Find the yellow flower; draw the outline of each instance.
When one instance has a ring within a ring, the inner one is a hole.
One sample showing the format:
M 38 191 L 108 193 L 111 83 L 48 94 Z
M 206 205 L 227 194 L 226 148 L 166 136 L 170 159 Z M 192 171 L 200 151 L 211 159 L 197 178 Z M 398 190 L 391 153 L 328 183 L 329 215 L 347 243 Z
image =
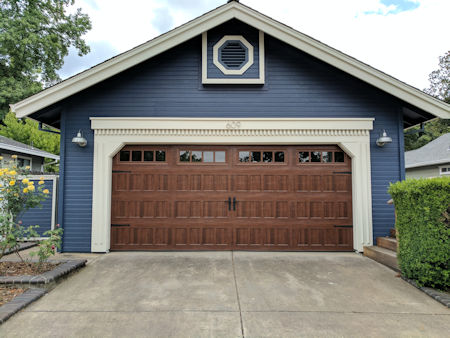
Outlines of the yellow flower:
M 29 185 L 28 188 L 29 191 L 34 191 L 35 189 L 34 185 Z
M 10 171 L 7 173 L 12 176 L 16 175 L 18 173 L 14 170 Z
M 29 181 L 28 184 L 29 185 L 34 185 L 34 182 L 33 181 Z
M 28 188 L 24 188 L 23 191 L 23 193 L 28 193 L 29 189 Z
M 30 166 L 26 166 L 25 168 L 26 170 L 30 170 L 31 167 Z
M 29 180 L 26 178 L 25 177 L 22 181 L 23 184 L 25 184 L 29 183 Z
M 46 183 L 42 180 L 41 180 L 37 183 L 40 185 L 42 185 Z
M 0 160 L 3 160 L 3 158 L 4 157 L 0 156 Z
M 0 171 L 0 176 L 3 176 L 4 174 L 4 172 L 2 171 Z
M 14 194 L 15 197 L 19 197 L 19 194 L 17 193 Z
M 49 194 L 49 190 L 48 189 L 44 189 L 43 192 L 45 194 Z
M 15 155 L 10 156 L 14 159 L 18 159 L 16 158 L 19 156 Z
M 40 181 L 44 181 L 45 178 L 44 177 L 40 177 Z
M 9 183 L 10 186 L 14 186 L 16 182 L 15 180 L 11 180 Z

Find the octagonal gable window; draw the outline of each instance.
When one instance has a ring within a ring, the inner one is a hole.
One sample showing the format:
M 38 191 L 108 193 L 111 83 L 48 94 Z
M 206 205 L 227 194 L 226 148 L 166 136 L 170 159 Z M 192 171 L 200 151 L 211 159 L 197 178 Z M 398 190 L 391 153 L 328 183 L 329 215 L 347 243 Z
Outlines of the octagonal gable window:
M 254 62 L 254 47 L 242 36 L 224 36 L 213 48 L 213 59 L 214 65 L 222 71 L 226 75 L 242 75 Z

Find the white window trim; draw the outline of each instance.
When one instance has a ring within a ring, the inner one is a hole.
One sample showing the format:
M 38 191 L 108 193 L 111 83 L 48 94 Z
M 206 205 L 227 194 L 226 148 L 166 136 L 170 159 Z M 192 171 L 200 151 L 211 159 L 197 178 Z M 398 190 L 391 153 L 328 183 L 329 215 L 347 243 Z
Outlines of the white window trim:
M 439 175 L 442 176 L 450 176 L 450 171 L 444 172 L 442 172 L 443 167 L 444 168 L 448 168 L 449 171 L 450 169 L 450 164 L 447 165 L 439 166 Z
M 219 118 L 105 118 L 91 117 L 91 127 L 94 131 L 94 159 L 91 252 L 108 252 L 110 248 L 112 171 L 112 158 L 127 144 L 187 144 L 224 145 L 264 145 L 338 144 L 352 159 L 352 183 L 353 237 L 355 250 L 362 251 L 364 246 L 373 245 L 372 232 L 372 211 L 370 145 L 370 132 L 373 128 L 373 118 L 345 118 L 255 119 L 250 118 L 234 120 Z
M 216 67 L 221 70 L 222 73 L 226 75 L 241 75 L 245 73 L 254 63 L 254 49 L 252 45 L 241 35 L 226 35 L 214 45 L 213 50 L 213 62 Z M 226 42 L 231 40 L 240 41 L 247 49 L 248 54 L 247 61 L 241 68 L 236 70 L 228 69 L 220 62 L 219 57 L 219 50 Z
M 207 45 L 208 37 L 208 33 L 204 32 L 202 35 L 202 83 L 205 84 L 265 84 L 265 37 L 263 31 L 259 31 L 259 78 L 208 78 L 208 50 Z M 213 63 L 217 66 L 214 60 L 214 49 L 213 52 Z M 218 62 L 222 68 L 227 69 Z M 252 52 L 251 54 L 253 58 L 254 57 Z M 223 43 L 218 46 L 220 47 Z M 250 45 L 252 48 L 254 47 Z
M 17 159 L 22 159 L 31 161 L 30 162 L 30 170 L 32 170 L 32 157 L 23 156 L 21 155 L 17 155 Z M 27 167 L 25 166 L 26 167 L 21 167 L 23 168 Z

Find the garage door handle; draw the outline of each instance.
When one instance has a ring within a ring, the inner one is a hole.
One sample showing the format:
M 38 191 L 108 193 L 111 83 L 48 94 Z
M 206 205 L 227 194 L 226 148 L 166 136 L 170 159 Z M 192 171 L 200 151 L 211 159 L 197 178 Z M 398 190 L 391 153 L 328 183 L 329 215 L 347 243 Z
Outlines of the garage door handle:
M 353 225 L 334 225 L 335 228 L 353 228 Z
M 233 199 L 233 211 L 236 211 L 236 204 L 237 202 L 235 196 Z
M 228 210 L 231 211 L 231 197 L 229 197 L 228 200 Z
M 130 224 L 111 224 L 112 227 L 130 227 Z

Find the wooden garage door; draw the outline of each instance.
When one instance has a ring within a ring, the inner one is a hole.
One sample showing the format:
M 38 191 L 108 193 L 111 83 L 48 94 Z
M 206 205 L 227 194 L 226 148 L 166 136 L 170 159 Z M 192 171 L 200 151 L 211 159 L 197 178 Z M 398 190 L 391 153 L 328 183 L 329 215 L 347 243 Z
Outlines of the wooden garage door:
M 113 158 L 113 169 L 111 233 L 111 250 L 306 250 L 335 251 L 353 250 L 351 172 L 351 160 L 338 146 L 190 146 L 126 146 Z

